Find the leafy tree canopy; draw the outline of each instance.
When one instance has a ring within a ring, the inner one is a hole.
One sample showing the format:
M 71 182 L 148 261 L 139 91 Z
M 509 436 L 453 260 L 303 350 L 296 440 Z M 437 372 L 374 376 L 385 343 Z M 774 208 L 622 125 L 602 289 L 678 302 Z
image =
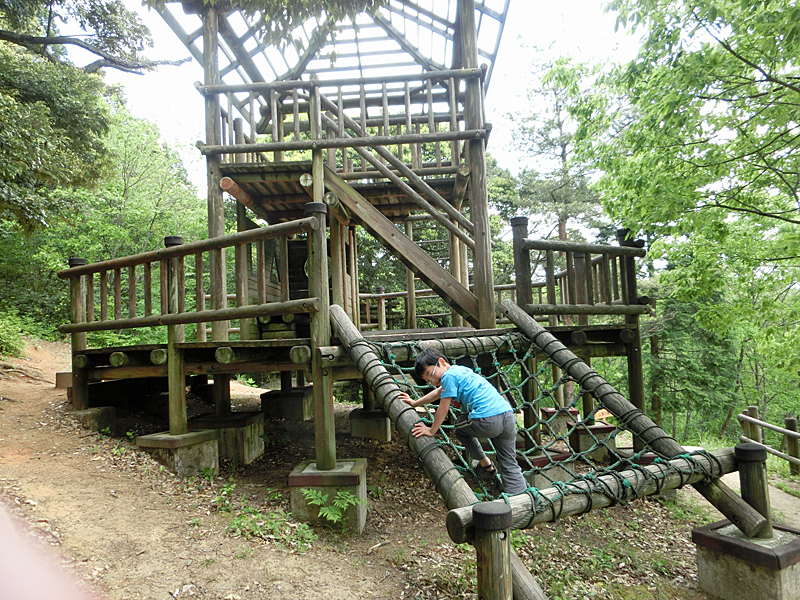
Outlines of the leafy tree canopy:
M 614 0 L 609 7 L 618 13 L 618 24 L 645 33 L 638 58 L 604 77 L 605 89 L 577 108 L 583 126 L 579 132 L 584 158 L 591 158 L 605 174 L 599 182 L 609 214 L 634 230 L 648 229 L 670 233 L 702 230 L 706 236 L 724 239 L 732 219 L 754 219 L 760 223 L 800 225 L 800 125 L 796 117 L 800 93 L 800 72 L 797 61 L 800 46 L 800 7 L 790 0 L 744 2 L 740 0 L 665 1 Z M 785 239 L 784 258 L 798 256 L 796 236 Z

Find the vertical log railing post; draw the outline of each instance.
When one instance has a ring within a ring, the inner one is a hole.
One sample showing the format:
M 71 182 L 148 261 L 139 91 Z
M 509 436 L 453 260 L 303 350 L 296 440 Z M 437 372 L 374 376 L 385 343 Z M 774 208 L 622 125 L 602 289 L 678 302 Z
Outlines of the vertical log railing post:
M 470 214 L 474 227 L 474 270 L 475 294 L 478 300 L 478 319 L 480 328 L 496 328 L 496 316 L 493 289 L 494 285 L 491 246 L 491 235 L 488 206 L 484 139 L 464 141 L 469 155 L 470 181 L 468 192 L 470 199 Z M 478 68 L 477 28 L 475 22 L 475 0 L 461 0 L 458 4 L 461 32 L 462 58 L 464 68 Z M 465 113 L 465 129 L 483 129 L 482 89 L 483 83 L 481 79 L 471 78 L 466 82 Z
M 766 525 L 757 532 L 754 537 L 768 539 L 773 537 L 772 521 L 766 467 L 767 450 L 763 445 L 754 443 L 742 443 L 736 445 L 734 451 L 739 471 L 742 498 L 766 519 Z
M 72 365 L 72 406 L 74 410 L 84 410 L 88 408 L 88 373 L 86 368 L 81 368 L 76 364 L 75 357 L 77 352 L 87 349 L 87 333 L 71 333 Z M 86 311 L 84 281 L 84 276 L 70 277 L 70 301 L 71 323 L 77 323 L 86 322 Z M 67 260 L 70 268 L 87 264 L 87 259 L 74 257 Z
M 510 529 L 512 524 L 512 509 L 507 503 L 480 503 L 473 506 L 473 522 L 475 530 L 475 541 L 477 572 L 477 597 L 482 600 L 511 600 L 513 596 L 511 557 Z
M 379 296 L 377 300 L 377 306 L 378 330 L 383 331 L 387 330 L 386 315 L 386 302 L 385 297 Z M 385 287 L 381 286 L 377 286 L 375 289 L 375 294 L 381 295 L 385 293 Z
M 525 216 L 518 216 L 511 219 L 513 238 L 513 252 L 517 303 L 523 307 L 527 304 L 533 304 L 532 283 L 532 276 L 530 262 L 530 251 L 524 247 L 524 241 L 528 233 L 529 218 Z M 523 415 L 525 428 L 532 432 L 532 440 L 525 438 L 526 449 L 530 449 L 534 442 L 537 446 L 541 444 L 541 434 L 536 413 L 536 409 L 533 405 L 538 395 L 534 375 L 537 369 L 536 361 L 533 357 L 526 361 L 526 368 L 530 375 L 527 379 L 522 391 L 526 406 L 523 410 Z
M 629 401 L 637 408 L 646 414 L 644 386 L 643 359 L 641 349 L 641 339 L 638 314 L 625 315 L 625 322 L 634 326 L 631 330 L 632 334 L 632 341 L 626 344 L 629 390 Z M 638 304 L 638 298 L 635 261 L 633 257 L 627 256 L 620 256 L 621 271 L 624 275 L 623 280 L 624 290 L 627 303 L 633 305 Z M 635 241 L 627 239 L 628 230 L 621 229 L 617 231 L 619 246 L 640 247 Z M 638 435 L 633 437 L 634 450 L 638 452 L 644 447 Z
M 205 310 L 205 291 L 203 265 L 204 264 L 202 251 L 195 254 L 195 303 L 197 312 Z M 205 322 L 197 323 L 196 334 L 196 338 L 198 342 L 205 342 L 207 339 L 207 327 Z
M 763 443 L 763 432 L 761 427 L 758 424 L 750 422 L 750 438 L 755 442 L 761 444 Z M 760 419 L 758 406 L 748 406 L 748 415 L 754 419 Z
M 184 325 L 167 325 L 168 340 L 167 347 L 167 360 L 169 428 L 171 435 L 182 435 L 188 433 L 185 381 L 185 374 L 182 350 L 175 345 L 184 341 Z M 168 312 L 171 314 L 179 312 L 179 291 L 181 272 L 180 263 L 182 259 L 176 258 L 167 259 L 167 280 Z M 179 236 L 167 236 L 164 241 L 167 248 L 183 244 L 183 238 Z
M 791 436 L 787 435 L 787 454 L 793 458 L 800 459 L 800 440 L 795 436 Z M 785 417 L 785 428 L 796 433 L 798 430 L 798 425 L 797 418 L 793 417 Z M 791 476 L 800 474 L 800 465 L 789 462 Z
M 406 308 L 406 316 L 407 328 L 412 329 L 417 329 L 416 293 L 415 295 L 415 273 L 410 269 L 406 268 L 407 291 Z M 407 219 L 404 224 L 406 236 L 413 241 L 413 221 Z

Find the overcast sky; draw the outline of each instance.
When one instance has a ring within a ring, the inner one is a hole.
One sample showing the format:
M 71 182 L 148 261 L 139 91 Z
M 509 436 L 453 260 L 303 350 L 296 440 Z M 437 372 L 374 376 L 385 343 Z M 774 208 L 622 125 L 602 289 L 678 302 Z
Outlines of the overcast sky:
M 561 0 L 557 2 L 537 0 L 511 0 L 510 10 L 487 98 L 487 120 L 494 125 L 488 151 L 498 159 L 501 166 L 516 172 L 526 160 L 510 147 L 510 131 L 504 115 L 525 109 L 525 92 L 534 82 L 529 75 L 531 47 L 539 47 L 554 56 L 565 54 L 582 61 L 625 60 L 636 54 L 634 40 L 622 32 L 614 33 L 614 16 L 603 14 L 600 0 Z M 107 82 L 123 84 L 133 116 L 155 121 L 167 142 L 184 147 L 182 153 L 192 180 L 202 192 L 205 188 L 205 172 L 199 152 L 194 147 L 194 143 L 204 138 L 203 98 L 193 88 L 194 82 L 203 79 L 202 67 L 194 61 L 178 67 L 161 67 L 155 72 L 140 76 L 109 69 L 106 75 Z M 175 59 L 189 56 L 187 51 L 157 13 L 140 7 L 138 0 L 128 0 L 129 7 L 138 11 L 154 36 L 155 47 L 147 52 L 150 59 Z

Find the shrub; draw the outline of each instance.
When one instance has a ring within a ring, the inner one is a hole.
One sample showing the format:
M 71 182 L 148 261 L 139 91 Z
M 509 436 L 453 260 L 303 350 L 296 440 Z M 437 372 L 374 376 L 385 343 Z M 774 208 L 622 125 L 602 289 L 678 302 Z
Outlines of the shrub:
M 0 355 L 5 355 L 17 357 L 21 356 L 25 346 L 23 335 L 24 326 L 23 321 L 19 316 L 15 310 L 0 312 Z

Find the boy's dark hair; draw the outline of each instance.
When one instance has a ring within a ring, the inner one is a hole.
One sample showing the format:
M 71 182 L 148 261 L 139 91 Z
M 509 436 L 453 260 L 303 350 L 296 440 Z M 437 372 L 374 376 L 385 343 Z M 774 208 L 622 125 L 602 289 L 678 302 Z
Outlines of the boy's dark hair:
M 416 356 L 415 363 L 415 374 L 421 379 L 427 367 L 436 365 L 441 357 L 446 361 L 447 359 L 440 351 L 429 348 L 423 350 Z

